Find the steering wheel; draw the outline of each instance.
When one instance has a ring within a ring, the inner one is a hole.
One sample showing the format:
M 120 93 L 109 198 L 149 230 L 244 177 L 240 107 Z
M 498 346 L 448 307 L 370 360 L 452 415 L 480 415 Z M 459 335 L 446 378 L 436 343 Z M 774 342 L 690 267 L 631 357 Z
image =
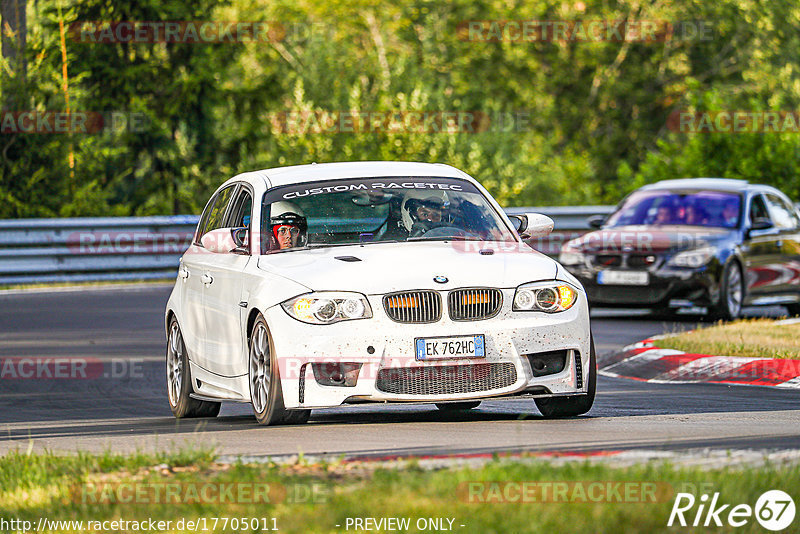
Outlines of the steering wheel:
M 424 236 L 426 238 L 451 238 L 476 237 L 476 235 L 461 228 L 453 226 L 442 226 L 426 229 L 424 223 L 417 222 L 412 229 L 410 237 Z

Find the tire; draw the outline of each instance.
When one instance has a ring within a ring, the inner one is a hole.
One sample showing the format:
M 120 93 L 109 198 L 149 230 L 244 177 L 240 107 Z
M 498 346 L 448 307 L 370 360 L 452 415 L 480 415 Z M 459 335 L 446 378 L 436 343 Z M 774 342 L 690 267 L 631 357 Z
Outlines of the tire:
M 269 330 L 263 317 L 260 313 L 253 326 L 250 337 L 248 379 L 252 405 L 256 419 L 260 425 L 302 424 L 309 420 L 310 410 L 287 410 L 284 406 L 279 370 Z
M 590 410 L 594 402 L 596 391 L 597 367 L 595 348 L 593 338 L 590 343 L 590 354 L 587 393 L 573 396 L 563 397 L 553 397 L 537 399 L 535 401 L 537 407 L 545 418 L 553 418 L 577 416 L 584 414 Z
M 787 312 L 790 317 L 800 317 L 800 303 L 796 303 L 798 304 L 792 304 L 786 305 Z
M 436 403 L 436 407 L 440 410 L 446 412 L 453 412 L 473 409 L 480 405 L 482 401 L 466 401 L 462 402 L 442 403 Z
M 721 281 L 720 293 L 718 303 L 709 310 L 710 317 L 715 320 L 731 321 L 737 319 L 741 314 L 744 297 L 744 287 L 741 267 L 737 261 L 731 261 L 725 267 Z
M 174 316 L 170 319 L 166 352 L 166 371 L 168 399 L 172 413 L 177 418 L 217 417 L 222 403 L 194 399 L 189 396 L 192 392 L 191 381 L 191 375 L 188 357 L 181 331 L 176 318 Z

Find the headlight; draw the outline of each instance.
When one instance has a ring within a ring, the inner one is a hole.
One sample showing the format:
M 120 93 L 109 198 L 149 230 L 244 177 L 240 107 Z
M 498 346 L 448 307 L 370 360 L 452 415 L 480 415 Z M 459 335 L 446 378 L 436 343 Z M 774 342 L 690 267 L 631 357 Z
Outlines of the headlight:
M 340 321 L 371 318 L 372 314 L 370 305 L 365 296 L 358 293 L 334 292 L 319 292 L 302 295 L 285 301 L 281 305 L 288 314 L 299 321 L 314 324 L 332 324 Z
M 575 249 L 564 248 L 560 253 L 559 258 L 559 263 L 566 265 L 577 265 L 585 263 L 585 254 L 582 252 Z
M 696 268 L 707 264 L 716 254 L 717 250 L 716 248 L 708 246 L 679 253 L 672 257 L 667 263 L 669 266 Z
M 564 311 L 572 307 L 578 299 L 578 291 L 570 285 L 562 282 L 542 282 L 538 283 L 528 284 L 518 287 L 515 293 L 512 311 L 538 311 L 552 313 Z

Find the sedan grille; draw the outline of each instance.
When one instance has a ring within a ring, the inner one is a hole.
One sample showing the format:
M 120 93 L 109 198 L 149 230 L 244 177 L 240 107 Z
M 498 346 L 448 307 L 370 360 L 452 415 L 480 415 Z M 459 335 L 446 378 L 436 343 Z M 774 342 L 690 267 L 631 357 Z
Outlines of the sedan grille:
M 594 258 L 595 265 L 602 267 L 611 267 L 620 266 L 622 263 L 622 258 L 620 255 L 608 254 L 597 254 Z
M 502 292 L 496 289 L 480 288 L 473 288 L 469 289 L 460 289 L 451 292 L 448 297 L 448 305 L 450 318 L 455 321 L 466 321 L 486 319 L 490 318 L 498 314 L 500 310 L 502 302 Z
M 632 268 L 647 267 L 656 263 L 657 259 L 656 255 L 632 255 L 628 257 L 627 265 Z
M 386 295 L 383 300 L 385 310 L 390 319 L 396 322 L 405 323 L 429 323 L 438 321 L 441 317 L 442 309 L 441 297 L 437 292 L 428 290 L 420 290 L 397 293 Z
M 466 393 L 486 391 L 508 387 L 514 384 L 517 379 L 516 367 L 510 361 L 500 363 L 484 363 L 478 364 L 407 368 L 389 368 L 381 369 L 378 373 L 376 383 L 377 389 L 386 393 L 409 395 L 436 395 Z

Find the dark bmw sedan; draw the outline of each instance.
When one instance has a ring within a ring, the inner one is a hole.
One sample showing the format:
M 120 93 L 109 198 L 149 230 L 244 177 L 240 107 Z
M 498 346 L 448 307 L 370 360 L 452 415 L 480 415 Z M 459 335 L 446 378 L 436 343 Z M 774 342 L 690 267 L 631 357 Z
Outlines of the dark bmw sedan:
M 698 178 L 664 181 L 643 187 L 626 197 L 606 220 L 599 216 L 590 219 L 590 224 L 599 229 L 563 244 L 559 261 L 583 283 L 591 305 L 605 307 L 638 307 L 664 310 L 685 307 L 705 307 L 714 318 L 733 319 L 740 315 L 742 306 L 785 305 L 791 315 L 800 315 L 800 214 L 786 195 L 772 187 L 727 179 Z

